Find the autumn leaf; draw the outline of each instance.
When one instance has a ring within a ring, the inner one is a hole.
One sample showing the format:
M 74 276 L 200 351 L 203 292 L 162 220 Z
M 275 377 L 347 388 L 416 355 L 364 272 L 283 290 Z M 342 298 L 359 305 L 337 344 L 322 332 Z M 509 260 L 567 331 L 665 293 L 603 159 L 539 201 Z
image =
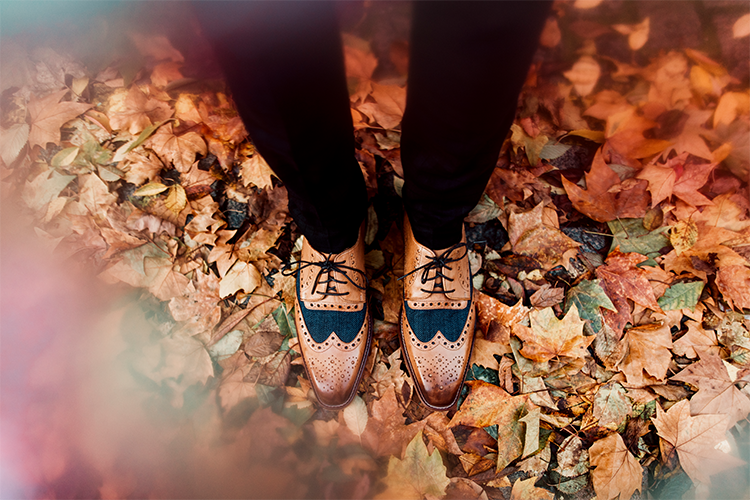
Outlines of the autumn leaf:
M 656 311 L 661 311 L 648 280 L 644 277 L 644 271 L 636 266 L 646 260 L 645 256 L 635 253 L 622 253 L 614 250 L 607 258 L 604 265 L 597 268 L 596 273 L 597 277 L 602 280 L 603 286 L 609 297 L 626 297 L 643 306 Z
M 589 451 L 591 465 L 595 467 L 591 474 L 591 478 L 597 497 L 603 500 L 609 500 L 617 498 L 624 499 L 631 498 L 636 490 L 641 491 L 641 485 L 643 477 L 643 470 L 639 463 L 628 450 L 619 434 L 612 434 L 595 442 Z
M 164 159 L 171 161 L 177 170 L 183 173 L 189 171 L 196 158 L 196 154 L 205 155 L 207 151 L 206 144 L 201 136 L 194 132 L 188 132 L 179 136 L 173 133 L 171 124 L 166 124 L 159 129 L 148 141 L 154 151 Z
M 471 391 L 449 423 L 449 427 L 464 425 L 475 427 L 486 427 L 492 425 L 497 425 L 504 430 L 503 447 L 498 449 L 497 470 L 501 470 L 521 455 L 524 449 L 525 427 L 520 421 L 535 405 L 529 402 L 527 395 L 517 396 L 511 396 L 498 386 L 481 381 L 469 381 L 465 383 L 470 387 Z
M 112 95 L 109 102 L 109 117 L 112 128 L 116 130 L 127 130 L 132 134 L 138 134 L 150 125 L 167 119 L 172 116 L 173 111 L 167 103 L 144 94 L 137 86 L 133 84 L 128 91 L 121 90 Z
M 669 351 L 672 347 L 672 341 L 669 326 L 660 324 L 649 324 L 631 328 L 625 332 L 624 340 L 627 344 L 628 350 L 624 358 L 619 362 L 618 367 L 625 375 L 628 383 L 638 387 L 642 387 L 665 379 L 672 358 Z
M 177 214 L 183 210 L 187 203 L 187 196 L 184 188 L 180 184 L 175 184 L 170 187 L 166 200 L 165 198 L 165 205 L 168 209 Z
M 552 308 L 532 311 L 529 315 L 531 322 L 531 328 L 513 330 L 515 334 L 524 342 L 521 352 L 523 356 L 533 361 L 544 362 L 560 357 L 580 358 L 585 356 L 587 347 L 594 340 L 593 336 L 587 337 L 583 335 L 584 322 L 579 318 L 577 306 L 572 305 L 561 321 L 554 314 Z
M 553 493 L 543 488 L 534 486 L 538 479 L 537 477 L 532 477 L 524 480 L 517 479 L 513 484 L 511 492 L 511 500 L 552 500 L 556 497 Z
M 380 499 L 390 499 L 394 498 L 420 500 L 427 496 L 442 498 L 445 494 L 445 490 L 450 481 L 446 476 L 446 469 L 438 452 L 429 453 L 423 441 L 423 435 L 420 430 L 414 437 L 405 450 L 403 459 L 391 457 L 388 464 L 388 471 L 385 480 L 386 490 L 374 497 Z
M 698 388 L 698 392 L 690 400 L 691 414 L 724 414 L 728 416 L 727 423 L 727 429 L 731 428 L 739 421 L 745 419 L 750 412 L 750 400 L 735 386 L 718 354 L 707 352 L 696 346 L 696 351 L 701 358 L 698 362 L 691 364 L 670 379 L 687 383 Z
M 682 468 L 694 483 L 710 483 L 710 476 L 727 469 L 738 466 L 744 462 L 717 449 L 717 445 L 726 440 L 726 433 L 728 416 L 721 414 L 691 416 L 688 401 L 684 400 L 675 404 L 666 413 L 662 410 L 661 406 L 657 405 L 657 414 L 653 421 L 658 435 L 662 438 L 661 445 L 662 455 L 668 459 L 676 450 Z
M 15 124 L 7 129 L 2 129 L 0 136 L 0 157 L 8 168 L 16 160 L 29 139 L 30 128 L 28 124 Z
M 272 178 L 273 172 L 260 154 L 256 152 L 253 156 L 242 163 L 240 173 L 244 187 L 252 184 L 261 189 L 268 187 L 272 187 Z
M 701 281 L 686 283 L 677 283 L 668 288 L 665 292 L 663 296 L 658 299 L 659 306 L 665 311 L 687 308 L 694 309 L 699 299 L 705 283 Z
M 544 205 L 540 203 L 530 211 L 521 213 L 511 212 L 509 216 L 508 229 L 510 242 L 515 253 L 532 257 L 538 260 L 546 269 L 550 269 L 561 262 L 567 268 L 569 264 L 568 259 L 575 256 L 580 245 L 556 228 L 544 223 L 543 216 Z
M 258 287 L 262 278 L 259 272 L 252 263 L 247 262 L 237 261 L 227 272 L 221 281 L 219 292 L 220 297 L 224 298 L 233 294 L 242 289 L 246 293 L 251 293 Z
M 564 176 L 560 177 L 564 188 L 576 210 L 593 219 L 602 222 L 612 221 L 618 218 L 633 218 L 641 217 L 645 214 L 648 200 L 645 194 L 645 185 L 633 184 L 628 186 L 620 183 L 620 177 L 604 162 L 601 147 L 596 154 L 589 172 L 585 174 L 586 190 L 570 181 Z
M 514 306 L 509 306 L 494 298 L 480 292 L 477 299 L 477 314 L 479 326 L 482 330 L 488 340 L 509 342 L 510 338 L 510 333 L 513 326 L 524 321 L 528 314 L 529 310 L 523 306 L 522 301 L 518 301 Z M 489 338 L 492 332 L 491 328 L 494 323 L 497 327 L 500 333 L 496 334 L 499 338 Z
M 343 411 L 344 420 L 348 428 L 357 436 L 361 436 L 365 430 L 368 420 L 368 415 L 366 406 L 363 400 L 358 395 L 353 400 Z
M 235 407 L 242 401 L 257 396 L 256 383 L 252 381 L 246 381 L 245 377 L 251 369 L 252 365 L 246 357 L 243 352 L 237 352 L 224 363 L 231 368 L 225 370 L 218 391 L 222 409 L 228 411 Z
M 582 320 L 586 321 L 588 327 L 594 334 L 599 332 L 603 325 L 603 320 L 601 315 L 600 308 L 616 311 L 615 307 L 612 302 L 599 284 L 599 280 L 583 280 L 577 285 L 569 289 L 566 295 L 564 312 L 567 313 L 571 307 L 576 307 Z
M 30 146 L 40 145 L 44 150 L 49 142 L 59 144 L 61 140 L 60 129 L 62 125 L 93 107 L 93 104 L 70 102 L 60 102 L 61 98 L 69 92 L 65 89 L 51 93 L 45 97 L 40 99 L 33 94 L 27 105 L 29 116 L 31 123 L 28 138 Z
M 711 204 L 710 200 L 697 191 L 704 185 L 716 164 L 706 164 L 700 165 L 683 163 L 688 154 L 684 154 L 671 160 L 665 165 L 652 164 L 646 167 L 638 174 L 637 178 L 648 180 L 649 184 L 649 190 L 652 196 L 652 206 L 656 206 L 661 201 L 674 195 L 693 206 L 699 206 Z
M 673 352 L 679 355 L 694 358 L 698 357 L 698 350 L 709 353 L 718 354 L 719 350 L 716 334 L 713 330 L 704 329 L 701 325 L 695 321 L 687 321 L 686 324 L 688 328 L 687 333 L 673 342 Z
M 633 412 L 633 401 L 627 396 L 627 392 L 622 385 L 616 382 L 610 382 L 599 387 L 594 398 L 592 409 L 592 415 L 597 421 L 599 426 L 616 431 L 624 425 L 628 416 Z
M 160 300 L 168 300 L 182 295 L 187 292 L 187 288 L 190 281 L 186 276 L 174 270 L 172 260 L 164 257 L 160 258 L 148 257 L 144 257 L 144 268 L 149 285 L 149 291 Z

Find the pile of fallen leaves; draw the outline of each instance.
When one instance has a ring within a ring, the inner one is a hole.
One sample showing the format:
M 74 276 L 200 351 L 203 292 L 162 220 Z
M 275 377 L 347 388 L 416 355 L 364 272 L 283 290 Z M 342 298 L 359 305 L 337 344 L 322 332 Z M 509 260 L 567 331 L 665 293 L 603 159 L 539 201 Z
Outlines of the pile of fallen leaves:
M 468 380 L 456 411 L 432 412 L 421 405 L 403 363 L 397 337 L 402 271 L 400 124 L 405 105 L 405 82 L 372 80 L 378 61 L 365 40 L 346 35 L 345 50 L 359 160 L 372 202 L 368 212 L 367 259 L 376 335 L 358 396 L 348 408 L 333 413 L 319 409 L 301 362 L 293 319 L 294 279 L 278 271 L 300 253 L 299 231 L 288 216 L 286 191 L 254 148 L 226 91 L 215 83 L 183 78 L 184 57 L 162 36 L 133 38 L 146 63 L 134 73 L 114 64 L 96 74 L 52 50 L 36 51 L 13 81 L 23 84 L 3 89 L 0 148 L 4 196 L 15 196 L 32 214 L 35 232 L 55 251 L 95 269 L 104 281 L 140 288 L 142 343 L 122 353 L 134 377 L 165 415 L 154 420 L 196 418 L 213 406 L 221 444 L 253 434 L 252 456 L 305 481 L 278 482 L 281 494 L 397 498 L 591 498 L 629 498 L 637 491 L 680 497 L 692 483 L 705 495 L 712 475 L 740 465 L 737 437 L 746 440 L 750 390 L 750 204 L 748 200 L 750 92 L 728 69 L 699 49 L 674 47 L 647 58 L 639 56 L 658 20 L 644 18 L 633 24 L 604 24 L 579 18 L 598 2 L 558 3 L 542 35 L 541 47 L 521 95 L 519 113 L 482 200 L 466 220 L 478 307 L 478 328 Z M 735 14 L 732 37 L 747 44 L 750 13 Z M 595 42 L 603 37 L 626 47 L 630 61 L 614 58 Z M 113 496 L 128 496 L 133 487 L 117 483 Z

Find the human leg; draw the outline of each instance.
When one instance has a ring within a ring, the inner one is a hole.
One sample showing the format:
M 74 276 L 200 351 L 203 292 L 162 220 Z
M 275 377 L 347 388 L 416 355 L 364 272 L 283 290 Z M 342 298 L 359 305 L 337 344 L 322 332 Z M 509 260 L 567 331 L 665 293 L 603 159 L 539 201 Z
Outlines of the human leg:
M 403 122 L 402 153 L 405 181 L 403 192 L 406 215 L 405 229 L 404 301 L 401 318 L 401 338 L 404 356 L 420 396 L 427 405 L 440 410 L 449 409 L 457 400 L 471 354 L 475 320 L 474 298 L 463 220 L 479 199 L 495 166 L 502 143 L 515 114 L 518 94 L 523 83 L 551 2 L 415 2 L 407 104 Z
M 343 53 L 334 4 L 330 2 L 207 1 L 194 3 L 203 27 L 213 45 L 241 116 L 256 147 L 288 189 L 291 214 L 305 236 L 317 250 L 328 253 L 341 251 L 355 244 L 366 210 L 367 198 L 364 180 L 354 155 L 355 145 L 344 70 Z
M 212 41 L 241 116 L 256 147 L 288 189 L 290 213 L 305 237 L 300 258 L 288 272 L 296 274 L 297 284 L 295 316 L 299 345 L 312 386 L 321 404 L 329 408 L 341 408 L 354 397 L 369 349 L 372 336 L 372 322 L 366 303 L 366 276 L 364 272 L 364 233 L 362 225 L 366 211 L 367 197 L 364 179 L 354 155 L 354 137 L 344 70 L 343 52 L 334 6 L 328 2 L 230 2 L 195 3 L 205 30 Z

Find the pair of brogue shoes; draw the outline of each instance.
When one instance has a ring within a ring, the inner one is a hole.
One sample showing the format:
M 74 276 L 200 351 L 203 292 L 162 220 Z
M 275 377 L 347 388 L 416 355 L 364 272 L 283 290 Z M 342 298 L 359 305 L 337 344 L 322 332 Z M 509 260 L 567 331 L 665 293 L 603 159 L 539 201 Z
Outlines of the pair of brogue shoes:
M 475 318 L 471 275 L 464 234 L 460 243 L 446 249 L 434 251 L 416 242 L 407 218 L 404 227 L 405 250 L 403 302 L 400 321 L 400 332 L 404 358 L 422 401 L 433 409 L 446 410 L 455 404 L 462 385 L 472 348 Z M 330 409 L 343 408 L 353 399 L 363 372 L 372 340 L 372 319 L 366 300 L 367 279 L 364 269 L 364 231 L 361 230 L 357 244 L 339 254 L 324 254 L 313 249 L 305 239 L 297 269 L 297 294 L 295 316 L 300 348 L 313 389 L 321 405 Z

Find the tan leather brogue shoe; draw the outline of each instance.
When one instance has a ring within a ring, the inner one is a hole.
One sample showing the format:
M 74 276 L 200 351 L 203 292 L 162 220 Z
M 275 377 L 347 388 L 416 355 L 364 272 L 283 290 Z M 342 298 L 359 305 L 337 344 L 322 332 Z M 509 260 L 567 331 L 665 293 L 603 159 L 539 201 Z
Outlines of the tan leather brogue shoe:
M 462 386 L 471 352 L 474 336 L 475 312 L 470 268 L 464 234 L 460 243 L 446 249 L 432 251 L 416 241 L 407 217 L 404 228 L 405 247 L 404 278 L 404 299 L 401 317 L 401 340 L 406 361 L 415 383 L 417 391 L 425 404 L 433 409 L 446 410 L 455 404 Z
M 327 254 L 316 251 L 304 238 L 300 260 L 297 264 L 297 294 L 295 310 L 295 319 L 301 353 L 314 391 L 321 405 L 330 409 L 337 409 L 348 405 L 355 395 L 369 351 L 372 337 L 372 319 L 368 310 L 366 298 L 367 278 L 365 273 L 364 252 L 364 228 L 354 246 L 338 254 Z

